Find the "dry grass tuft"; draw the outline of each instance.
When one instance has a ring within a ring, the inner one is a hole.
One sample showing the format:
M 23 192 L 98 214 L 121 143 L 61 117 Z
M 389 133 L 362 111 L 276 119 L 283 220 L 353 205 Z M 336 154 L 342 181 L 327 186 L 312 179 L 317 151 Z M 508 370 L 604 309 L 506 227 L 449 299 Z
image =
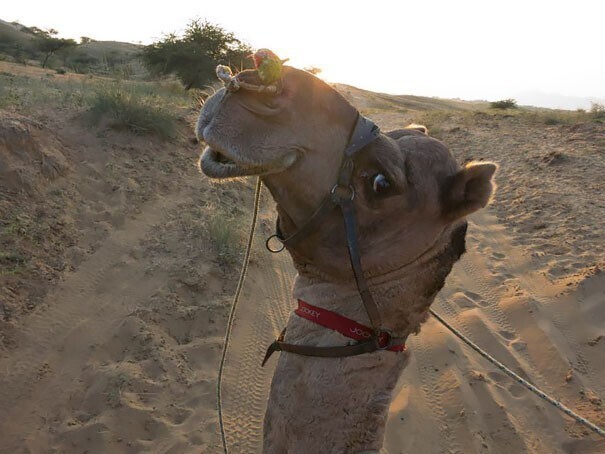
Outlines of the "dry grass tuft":
M 176 128 L 176 120 L 173 115 L 157 105 L 138 95 L 136 91 L 122 88 L 109 86 L 98 90 L 91 102 L 90 112 L 94 121 L 98 123 L 105 118 L 109 120 L 111 127 L 129 130 L 137 134 L 150 133 L 156 134 L 163 139 L 169 139 L 175 136 Z

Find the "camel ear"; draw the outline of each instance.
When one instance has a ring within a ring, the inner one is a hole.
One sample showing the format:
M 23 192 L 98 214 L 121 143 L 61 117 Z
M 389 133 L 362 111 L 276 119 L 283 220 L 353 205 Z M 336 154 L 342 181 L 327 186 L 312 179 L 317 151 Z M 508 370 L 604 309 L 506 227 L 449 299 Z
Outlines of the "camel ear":
M 493 181 L 493 177 L 498 167 L 497 164 L 489 162 L 472 162 L 465 165 L 465 167 L 452 177 L 450 181 L 446 186 L 443 199 L 444 204 L 443 209 L 444 216 L 448 222 L 450 222 L 470 214 L 486 206 L 490 201 L 495 189 L 495 185 Z
M 428 135 L 428 129 L 426 126 L 414 123 L 413 123 L 403 128 L 407 130 L 408 129 L 417 131 L 423 133 L 424 135 Z

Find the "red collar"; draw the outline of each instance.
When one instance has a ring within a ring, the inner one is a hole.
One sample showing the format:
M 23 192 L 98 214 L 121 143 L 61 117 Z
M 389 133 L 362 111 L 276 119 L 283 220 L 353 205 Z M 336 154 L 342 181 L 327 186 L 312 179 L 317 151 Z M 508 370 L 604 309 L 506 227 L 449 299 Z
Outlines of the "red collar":
M 294 311 L 298 316 L 324 327 L 334 330 L 349 338 L 360 341 L 368 340 L 372 335 L 372 329 L 353 320 L 349 319 L 329 310 L 311 305 L 299 299 L 298 302 L 298 308 Z M 379 343 L 386 346 L 390 339 L 390 334 L 386 332 L 382 332 L 379 336 Z M 406 347 L 404 343 L 397 345 L 393 345 L 385 350 L 400 352 L 405 351 Z

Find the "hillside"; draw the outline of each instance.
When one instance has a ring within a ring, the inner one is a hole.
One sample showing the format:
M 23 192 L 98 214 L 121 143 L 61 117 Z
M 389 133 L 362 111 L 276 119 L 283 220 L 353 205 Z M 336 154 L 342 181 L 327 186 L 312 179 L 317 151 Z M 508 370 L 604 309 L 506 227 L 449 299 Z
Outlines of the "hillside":
M 118 52 L 124 54 L 133 56 L 139 52 L 142 46 L 141 45 L 123 42 L 113 41 L 94 41 L 82 45 L 82 48 L 92 55 L 95 55 L 100 58 L 104 53 L 111 52 Z
M 7 42 L 12 41 L 18 43 L 22 45 L 27 44 L 32 40 L 33 36 L 29 33 L 22 31 L 24 27 L 19 24 L 15 24 L 4 21 L 0 19 L 0 42 Z
M 0 56 L 4 55 L 8 56 L 20 52 L 24 53 L 29 52 L 33 49 L 33 44 L 34 36 L 21 30 L 21 25 L 10 23 L 0 20 Z
M 409 111 L 425 111 L 434 110 L 457 111 L 466 111 L 483 109 L 487 108 L 489 103 L 476 101 L 466 101 L 407 95 L 392 95 L 373 92 L 344 84 L 334 84 L 334 87 L 346 97 L 349 101 L 358 106 L 370 109 L 398 110 L 402 112 Z
M 185 92 L 177 83 L 117 80 L 0 62 L 0 371 L 0 436 L 2 452 L 220 452 L 215 394 L 220 349 L 251 212 L 253 180 L 211 183 L 200 175 L 195 164 L 201 149 L 192 134 L 199 107 L 198 94 Z M 604 233 L 605 123 L 588 113 L 519 109 L 495 112 L 484 104 L 411 96 L 389 96 L 338 84 L 337 88 L 385 131 L 413 122 L 426 123 L 432 134 L 447 144 L 461 163 L 474 158 L 499 162 L 498 191 L 490 210 L 470 219 L 467 253 L 456 267 L 433 308 L 507 365 L 601 426 L 605 425 L 605 359 L 605 268 Z M 480 359 L 432 319 L 408 345 L 413 357 L 401 380 L 387 424 L 387 452 L 542 453 L 603 453 L 604 443 Z M 258 452 L 264 408 L 274 360 L 262 370 L 259 366 L 266 345 L 280 331 L 291 308 L 290 287 L 293 274 L 288 257 L 268 254 L 262 245 L 274 226 L 273 206 L 265 192 L 252 260 L 227 360 L 225 380 L 225 421 L 231 452 Z
M 139 59 L 138 55 L 142 46 L 136 44 L 113 41 L 100 41 L 92 40 L 91 42 L 79 44 L 67 58 L 59 58 L 55 55 L 49 62 L 50 67 L 56 69 L 67 65 L 71 69 L 80 72 L 92 72 L 106 74 L 115 72 L 121 75 L 140 77 L 148 74 Z M 40 54 L 35 45 L 37 38 L 28 27 L 15 23 L 9 23 L 0 19 L 0 56 L 11 61 L 34 63 L 36 59 L 41 59 Z M 73 37 L 78 41 L 80 37 Z

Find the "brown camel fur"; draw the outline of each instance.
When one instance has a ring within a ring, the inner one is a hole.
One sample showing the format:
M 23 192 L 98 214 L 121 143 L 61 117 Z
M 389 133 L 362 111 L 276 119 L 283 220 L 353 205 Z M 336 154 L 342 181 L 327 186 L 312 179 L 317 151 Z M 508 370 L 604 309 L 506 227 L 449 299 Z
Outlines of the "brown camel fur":
M 466 216 L 487 205 L 494 189 L 492 178 L 497 166 L 492 163 L 471 163 L 461 168 L 444 145 L 415 128 L 383 134 L 356 155 L 353 182 L 356 193 L 354 200 L 364 272 L 387 328 L 400 338 L 418 332 L 430 306 L 454 264 L 465 250 Z M 334 185 L 347 141 L 357 115 L 356 109 L 331 87 L 308 73 L 285 66 L 283 77 L 283 90 L 277 95 L 244 91 L 228 92 L 221 90 L 205 103 L 195 131 L 208 145 L 200 160 L 202 171 L 212 178 L 226 178 L 243 175 L 260 175 L 276 201 L 283 235 L 288 236 L 304 223 Z M 380 450 L 393 389 L 407 362 L 408 353 L 382 351 L 358 356 L 333 359 L 301 356 L 282 352 L 273 378 L 264 427 L 264 451 L 268 453 L 349 453 Z M 368 325 L 369 321 L 355 285 L 347 251 L 342 217 L 337 209 L 322 222 L 322 227 L 288 250 L 299 273 L 293 291 L 295 297 Z M 292 314 L 288 323 L 286 342 L 306 345 L 327 346 L 347 345 L 355 341 Z M 246 71 L 239 76 L 251 83 L 259 83 L 257 73 Z

